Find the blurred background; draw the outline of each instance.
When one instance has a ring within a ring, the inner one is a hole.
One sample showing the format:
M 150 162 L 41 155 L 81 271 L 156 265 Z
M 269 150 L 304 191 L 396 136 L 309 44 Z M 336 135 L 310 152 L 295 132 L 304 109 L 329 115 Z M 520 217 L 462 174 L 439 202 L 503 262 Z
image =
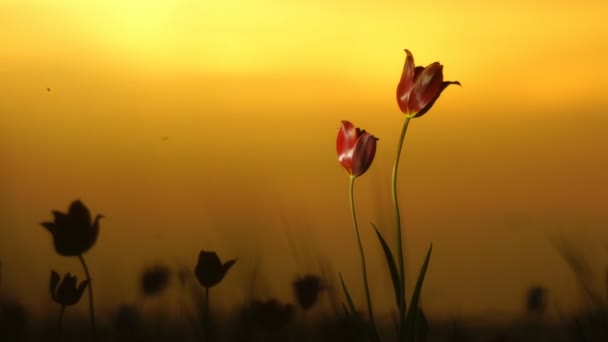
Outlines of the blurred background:
M 51 210 L 66 211 L 72 200 L 81 199 L 94 214 L 105 214 L 96 246 L 85 255 L 90 267 L 100 311 L 135 299 L 142 267 L 157 262 L 194 268 L 200 249 L 217 251 L 222 260 L 239 259 L 216 292 L 215 310 L 228 310 L 251 294 L 291 299 L 290 282 L 296 274 L 327 272 L 333 282 L 341 271 L 360 307 L 364 307 L 357 250 L 350 219 L 347 177 L 337 161 L 334 142 L 341 120 L 347 119 L 379 137 L 377 157 L 369 171 L 356 181 L 356 200 L 374 302 L 379 311 L 388 312 L 393 302 L 390 280 L 379 244 L 368 222 L 374 221 L 394 247 L 390 174 L 403 117 L 394 98 L 405 58 L 404 48 L 411 50 L 418 65 L 442 62 L 445 80 L 460 80 L 462 87 L 450 86 L 427 115 L 410 122 L 398 183 L 411 279 L 417 273 L 430 242 L 435 246 L 421 301 L 429 317 L 520 313 L 526 290 L 533 283 L 551 289 L 550 311 L 574 309 L 582 303 L 578 275 L 562 257 L 564 247 L 590 266 L 584 273 L 593 291 L 604 293 L 608 256 L 608 134 L 608 67 L 607 3 L 603 1 L 513 1 L 506 3 L 475 1 L 288 1 L 117 1 L 0 0 L 0 229 L 1 291 L 22 300 L 31 311 L 43 313 L 54 307 L 47 290 L 50 268 L 84 277 L 77 259 L 55 255 L 50 234 L 39 223 L 52 219 Z M 75 310 L 87 311 L 84 299 Z

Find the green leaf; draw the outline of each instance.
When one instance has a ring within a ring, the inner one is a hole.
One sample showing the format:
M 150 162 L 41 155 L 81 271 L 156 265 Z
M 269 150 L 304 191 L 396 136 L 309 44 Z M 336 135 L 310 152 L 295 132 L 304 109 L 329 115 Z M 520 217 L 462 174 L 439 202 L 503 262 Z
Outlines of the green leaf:
M 405 296 L 400 296 L 400 292 L 399 277 L 394 259 L 391 251 L 388 245 L 378 229 L 373 222 L 370 222 L 372 226 L 373 226 L 382 246 L 385 256 L 387 265 L 389 269 L 394 289 L 396 303 L 399 308 L 399 299 Z
M 414 341 L 414 337 L 416 324 L 416 319 L 418 315 L 420 310 L 418 304 L 422 288 L 425 275 L 427 270 L 431 255 L 432 249 L 432 243 L 429 248 L 422 267 L 412 296 L 409 309 L 407 313 L 406 320 L 406 332 L 409 336 L 408 341 Z
M 349 309 L 349 314 L 357 316 L 359 314 L 358 313 L 355 306 L 354 305 L 351 297 L 347 289 L 343 279 L 341 275 L 341 273 L 339 273 L 341 283 L 347 302 Z

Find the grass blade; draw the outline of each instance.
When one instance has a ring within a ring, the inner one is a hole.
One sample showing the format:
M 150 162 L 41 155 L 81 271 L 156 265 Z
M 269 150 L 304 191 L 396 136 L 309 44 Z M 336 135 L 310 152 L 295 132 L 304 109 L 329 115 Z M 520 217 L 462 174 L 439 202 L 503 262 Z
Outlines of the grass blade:
M 349 314 L 353 315 L 358 316 L 358 313 L 355 306 L 354 305 L 351 297 L 348 291 L 344 281 L 341 275 L 341 273 L 339 273 L 342 288 L 346 298 L 349 310 Z

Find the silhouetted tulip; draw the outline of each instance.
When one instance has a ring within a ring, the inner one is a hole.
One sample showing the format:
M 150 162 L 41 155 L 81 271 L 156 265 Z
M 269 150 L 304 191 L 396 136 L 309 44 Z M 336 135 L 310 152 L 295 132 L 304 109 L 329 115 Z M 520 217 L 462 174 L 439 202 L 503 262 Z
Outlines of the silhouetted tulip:
M 168 287 L 171 272 L 169 268 L 163 265 L 155 265 L 144 269 L 144 270 L 141 276 L 141 290 L 144 295 L 150 296 L 154 295 L 159 294 Z
M 376 144 L 377 138 L 363 130 L 354 126 L 351 122 L 344 120 L 338 133 L 337 138 L 337 153 L 339 162 L 350 176 L 355 177 L 361 176 L 368 170 L 372 163 L 376 152 Z
M 99 225 L 99 220 L 104 215 L 97 215 L 92 223 L 89 209 L 79 200 L 75 200 L 70 206 L 67 214 L 56 211 L 52 211 L 54 218 L 54 222 L 46 222 L 40 223 L 52 234 L 55 249 L 58 254 L 65 256 L 80 256 L 94 245 L 98 237 Z
M 51 272 L 50 285 L 51 298 L 57 303 L 65 307 L 76 304 L 82 296 L 89 283 L 88 279 L 84 281 L 77 286 L 77 277 L 73 276 L 69 273 L 66 274 L 60 284 L 60 277 L 58 273 L 52 270 Z
M 294 289 L 294 293 L 298 303 L 304 309 L 308 309 L 313 306 L 316 302 L 318 298 L 319 293 L 323 288 L 321 285 L 321 280 L 318 276 L 312 275 L 306 275 L 306 276 L 296 279 L 293 284 Z
M 292 320 L 293 314 L 293 306 L 289 304 L 282 304 L 273 298 L 267 301 L 253 301 L 251 307 L 252 316 L 262 329 L 269 332 L 278 331 L 284 327 Z
M 413 56 L 410 51 L 406 49 L 405 51 L 407 55 L 401 78 L 396 91 L 397 102 L 401 111 L 405 114 L 414 117 L 419 117 L 426 113 L 433 105 L 445 88 L 451 84 L 461 84 L 457 81 L 443 81 L 442 65 L 438 62 L 434 62 L 426 67 L 415 67 Z
M 530 313 L 535 313 L 540 314 L 544 313 L 546 308 L 547 302 L 547 292 L 546 288 L 539 286 L 533 286 L 528 289 L 526 301 L 526 310 Z
M 215 252 L 208 252 L 203 250 L 199 252 L 198 262 L 195 268 L 195 275 L 202 286 L 209 288 L 218 284 L 224 277 L 228 271 L 235 263 L 237 259 L 230 260 L 223 264 L 221 262 L 219 258 Z

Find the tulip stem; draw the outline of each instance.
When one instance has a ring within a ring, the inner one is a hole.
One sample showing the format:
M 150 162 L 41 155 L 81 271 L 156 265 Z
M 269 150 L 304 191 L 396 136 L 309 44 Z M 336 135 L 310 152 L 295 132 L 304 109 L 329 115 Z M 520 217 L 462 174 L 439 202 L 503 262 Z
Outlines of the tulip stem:
M 60 342 L 62 339 L 62 325 L 65 308 L 65 306 L 61 304 L 61 308 L 59 313 L 58 322 L 57 341 Z
M 209 326 L 210 328 L 209 319 L 209 287 L 205 287 L 205 293 L 204 314 L 204 341 L 207 342 L 209 341 Z
M 356 237 L 358 245 L 361 263 L 362 272 L 365 291 L 367 304 L 372 331 L 374 341 L 379 341 L 379 339 L 375 323 L 372 307 L 367 275 L 366 265 L 363 247 L 361 241 L 357 223 L 356 216 L 354 201 L 354 183 L 356 176 L 350 176 L 349 190 L 351 211 L 354 230 Z
M 399 292 L 398 296 L 399 310 L 399 325 L 400 337 L 404 336 L 406 308 L 406 295 L 404 263 L 401 222 L 400 213 L 398 202 L 397 189 L 397 175 L 400 158 L 405 136 L 411 116 L 406 115 L 402 128 L 399 140 L 396 157 L 392 172 L 392 197 L 395 214 L 396 236 L 397 243 L 399 275 Z
M 87 265 L 81 253 L 78 257 L 83 267 L 86 277 L 88 281 L 89 303 L 90 316 L 93 338 L 94 336 L 94 340 L 97 340 L 97 333 L 95 315 L 93 296 L 92 281 Z

